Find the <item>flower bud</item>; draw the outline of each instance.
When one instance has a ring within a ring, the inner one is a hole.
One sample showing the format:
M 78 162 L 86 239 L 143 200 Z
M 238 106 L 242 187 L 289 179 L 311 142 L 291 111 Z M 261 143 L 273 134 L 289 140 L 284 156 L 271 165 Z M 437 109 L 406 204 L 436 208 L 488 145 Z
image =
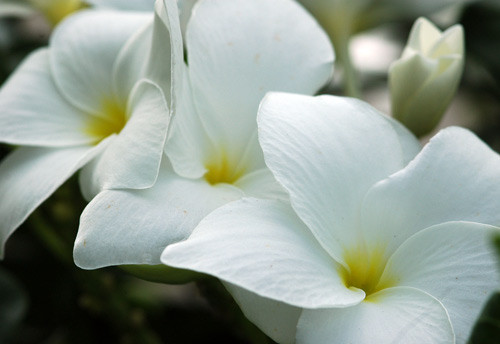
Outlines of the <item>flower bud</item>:
M 444 114 L 455 93 L 462 74 L 464 57 L 464 38 L 463 29 L 460 25 L 456 25 L 442 32 L 426 19 L 420 17 L 415 23 L 411 31 L 409 39 L 401 58 L 391 65 L 389 71 L 389 83 L 391 95 L 392 109 L 393 116 L 405 125 L 417 136 L 422 136 L 433 130 Z

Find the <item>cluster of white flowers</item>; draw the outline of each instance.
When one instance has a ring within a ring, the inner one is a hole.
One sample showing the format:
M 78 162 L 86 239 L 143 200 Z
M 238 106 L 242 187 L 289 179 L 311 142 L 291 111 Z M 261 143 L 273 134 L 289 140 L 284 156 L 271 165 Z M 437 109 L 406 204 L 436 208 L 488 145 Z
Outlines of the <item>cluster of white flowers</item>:
M 177 4 L 176 0 L 157 0 L 152 14 L 153 1 L 94 1 L 90 3 L 112 6 L 122 3 L 142 12 L 87 8 L 69 17 L 54 29 L 49 45 L 31 54 L 0 89 L 0 141 L 18 146 L 0 165 L 0 256 L 4 255 L 5 242 L 18 226 L 67 179 L 80 169 L 80 189 L 89 204 L 83 212 L 74 248 L 75 264 L 88 270 L 113 265 L 163 265 L 211 274 L 222 280 L 249 319 L 277 343 L 464 343 L 489 293 L 499 285 L 490 237 L 500 231 L 500 157 L 468 130 L 454 127 L 442 130 L 423 147 L 407 128 L 358 99 L 326 95 L 313 97 L 333 74 L 334 53 L 330 39 L 313 17 L 294 0 L 198 0 Z M 441 33 L 422 18 L 415 26 L 402 59 L 393 65 L 390 76 L 395 114 L 411 122 L 430 121 L 434 127 L 457 88 L 463 63 L 463 36 L 460 27 Z

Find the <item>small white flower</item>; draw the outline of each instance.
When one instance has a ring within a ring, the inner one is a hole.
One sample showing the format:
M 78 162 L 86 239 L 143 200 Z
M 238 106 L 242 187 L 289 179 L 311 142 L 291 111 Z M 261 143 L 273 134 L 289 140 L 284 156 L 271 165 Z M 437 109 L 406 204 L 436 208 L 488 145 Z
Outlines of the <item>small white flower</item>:
M 32 53 L 13 74 L 0 91 L 0 141 L 20 146 L 0 164 L 0 194 L 3 200 L 0 204 L 0 222 L 1 256 L 5 241 L 33 210 L 77 170 L 83 166 L 80 182 L 84 196 L 89 200 L 103 188 L 147 188 L 154 184 L 160 165 L 170 117 L 168 105 L 174 106 L 174 101 L 168 92 L 164 94 L 159 86 L 167 90 L 170 85 L 170 60 L 182 59 L 182 44 L 173 44 L 170 50 L 169 40 L 152 37 L 153 15 L 128 12 L 94 11 L 81 11 L 63 22 L 54 30 L 49 46 Z M 149 75 L 164 76 L 161 86 L 145 78 Z
M 100 193 L 83 212 L 74 250 L 75 261 L 78 266 L 92 268 L 120 264 L 160 264 L 160 254 L 167 245 L 187 238 L 199 221 L 215 208 L 246 195 L 270 198 L 287 197 L 265 165 L 257 137 L 256 115 L 261 98 L 270 90 L 290 91 L 313 94 L 326 82 L 332 71 L 334 57 L 331 45 L 326 35 L 310 15 L 292 0 L 202 0 L 195 5 L 187 29 L 185 43 L 187 63 L 184 67 L 184 82 L 178 98 L 179 102 L 171 124 L 169 139 L 166 145 L 166 158 L 155 186 L 147 190 L 110 190 Z
M 413 136 L 365 103 L 352 99 L 328 96 L 314 97 L 274 93 L 267 96 L 262 102 L 259 113 L 259 135 L 266 162 L 276 178 L 290 194 L 291 205 L 277 200 L 243 199 L 221 207 L 202 220 L 188 240 L 166 247 L 161 260 L 168 265 L 208 273 L 224 280 L 247 316 L 279 343 L 415 343 L 465 343 L 471 328 L 489 294 L 499 286 L 495 255 L 488 242 L 492 234 L 499 234 L 500 214 L 497 203 L 500 196 L 500 157 L 470 132 L 459 128 L 444 129 L 420 151 Z
M 403 52 L 402 57 L 391 65 L 389 73 L 389 79 L 393 116 L 404 124 L 418 136 L 427 134 L 437 125 L 452 99 L 456 91 L 462 74 L 464 58 L 464 44 L 463 29 L 459 24 L 450 28 L 443 33 L 427 20 L 420 17 L 415 23 L 410 34 L 408 43 Z

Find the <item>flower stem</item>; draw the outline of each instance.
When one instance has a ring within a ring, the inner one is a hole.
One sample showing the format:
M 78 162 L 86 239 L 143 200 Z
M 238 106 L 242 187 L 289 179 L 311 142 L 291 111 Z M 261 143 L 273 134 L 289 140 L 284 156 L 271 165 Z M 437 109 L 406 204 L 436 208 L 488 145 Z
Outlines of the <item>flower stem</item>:
M 352 60 L 349 49 L 350 35 L 343 35 L 337 38 L 334 43 L 336 53 L 338 61 L 342 67 L 343 73 L 343 84 L 344 94 L 350 97 L 361 98 L 361 91 L 357 72 L 355 67 L 352 62 Z

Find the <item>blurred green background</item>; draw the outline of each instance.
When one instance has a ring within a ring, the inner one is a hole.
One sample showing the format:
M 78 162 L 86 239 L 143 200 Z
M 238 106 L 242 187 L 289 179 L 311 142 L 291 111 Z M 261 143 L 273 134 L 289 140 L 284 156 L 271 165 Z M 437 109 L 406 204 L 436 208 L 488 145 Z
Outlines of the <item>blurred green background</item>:
M 72 248 L 78 225 L 79 216 L 86 203 L 79 195 L 77 182 L 74 176 L 33 214 L 13 235 L 7 243 L 5 259 L 0 263 L 0 343 L 207 343 L 273 343 L 244 318 L 237 306 L 218 281 L 209 278 L 183 285 L 165 285 L 144 281 L 130 275 L 118 268 L 107 268 L 94 271 L 85 271 L 76 267 L 72 260 Z M 444 28 L 458 21 L 464 26 L 466 37 L 466 61 L 463 79 L 455 98 L 440 126 L 461 125 L 471 129 L 495 150 L 500 152 L 500 7 L 494 3 L 478 2 L 450 15 L 446 13 L 440 13 L 431 18 Z M 384 112 L 388 113 L 387 65 L 399 56 L 413 22 L 413 18 L 389 23 L 354 38 L 351 45 L 353 57 L 361 77 L 363 98 Z M 32 13 L 26 16 L 3 15 L 0 20 L 0 83 L 4 81 L 27 54 L 39 47 L 46 46 L 52 26 L 40 13 Z M 492 343 L 490 338 L 500 338 L 500 297 L 497 293 L 492 299 L 476 328 L 472 343 Z M 336 78 L 322 93 L 343 94 Z M 14 148 L 0 144 L 0 158 Z M 9 195 L 1 195 L 1 202 L 8 202 Z

